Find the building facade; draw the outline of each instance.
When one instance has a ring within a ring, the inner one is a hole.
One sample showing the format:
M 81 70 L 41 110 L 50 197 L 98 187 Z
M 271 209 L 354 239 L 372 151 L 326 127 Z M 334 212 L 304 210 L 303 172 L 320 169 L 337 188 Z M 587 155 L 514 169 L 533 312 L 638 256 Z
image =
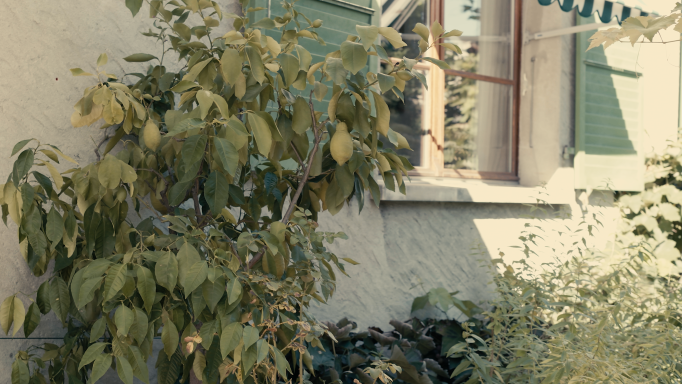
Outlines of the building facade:
M 416 51 L 410 34 L 413 24 L 440 20 L 446 29 L 462 29 L 463 35 L 453 41 L 465 51 L 456 57 L 437 49 L 429 53 L 447 61 L 453 69 L 444 71 L 430 64 L 419 67 L 427 80 L 428 89 L 416 81 L 405 85 L 405 103 L 398 102 L 396 95 L 385 95 L 393 112 L 392 128 L 405 135 L 414 150 L 409 155 L 416 169 L 405 185 L 406 195 L 383 188 L 380 207 L 367 203 L 360 214 L 354 202 L 335 216 L 325 214 L 319 219 L 326 230 L 347 232 L 349 239 L 331 245 L 337 255 L 356 259 L 361 265 L 348 268 L 350 278 L 341 277 L 331 306 L 318 305 L 313 311 L 320 320 L 333 320 L 348 316 L 362 326 L 386 326 L 390 318 L 407 319 L 412 299 L 426 289 L 441 286 L 460 293 L 460 298 L 481 302 L 491 296 L 490 271 L 485 265 L 501 248 L 510 259 L 526 222 L 529 206 L 539 198 L 553 205 L 550 211 L 562 209 L 573 213 L 573 219 L 554 219 L 541 222 L 549 227 L 573 223 L 588 213 L 597 212 L 604 214 L 607 234 L 618 214 L 600 189 L 631 191 L 642 189 L 642 160 L 653 148 L 659 149 L 676 136 L 678 126 L 680 45 L 622 45 L 583 52 L 593 29 L 575 34 L 571 28 L 601 22 L 585 7 L 601 10 L 596 17 L 604 18 L 606 2 L 611 16 L 649 12 L 665 13 L 674 7 L 674 0 L 636 1 L 628 5 L 601 0 L 408 0 L 300 0 L 297 7 L 311 19 L 323 19 L 322 35 L 328 47 L 311 49 L 314 62 L 325 55 L 324 49 L 335 50 L 358 23 L 395 27 L 409 44 L 402 52 L 385 45 L 390 54 L 411 56 Z M 71 109 L 88 80 L 71 77 L 67 69 L 93 63 L 102 51 L 110 57 L 109 72 L 121 74 L 144 66 L 124 62 L 121 58 L 133 53 L 158 51 L 152 39 L 139 38 L 150 22 L 142 13 L 133 19 L 122 2 L 106 2 L 96 5 L 82 0 L 62 4 L 0 3 L 0 30 L 6 41 L 4 58 L 0 60 L 0 154 L 8 157 L 16 141 L 31 137 L 54 145 L 84 164 L 96 159 L 92 148 L 102 135 L 96 127 L 75 129 L 70 126 Z M 18 292 L 33 293 L 44 279 L 33 278 L 19 251 L 14 226 L 0 227 L 3 267 L 0 276 L 0 297 Z M 15 352 L 30 343 L 60 341 L 63 331 L 57 319 L 44 320 L 29 340 L 0 336 L 0 376 L 8 378 Z M 276 1 L 253 0 L 267 9 L 253 15 L 253 20 L 280 12 Z M 11 174 L 13 160 L 0 161 L 0 174 Z M 235 12 L 239 9 L 231 0 L 219 0 L 220 7 Z

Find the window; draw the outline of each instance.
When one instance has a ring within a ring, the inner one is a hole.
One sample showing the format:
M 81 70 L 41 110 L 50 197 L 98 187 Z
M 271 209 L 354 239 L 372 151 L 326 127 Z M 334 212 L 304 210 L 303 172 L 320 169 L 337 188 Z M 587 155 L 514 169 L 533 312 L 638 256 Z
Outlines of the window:
M 430 24 L 434 20 L 438 20 L 446 30 L 459 29 L 464 35 L 447 39 L 461 47 L 463 53 L 458 55 L 440 48 L 431 50 L 428 55 L 447 61 L 451 70 L 442 70 L 428 63 L 416 67 L 427 79 L 428 91 L 416 78 L 407 82 L 404 89 L 404 104 L 397 95 L 388 92 L 384 97 L 392 112 L 391 127 L 406 137 L 413 151 L 401 150 L 401 154 L 408 156 L 415 167 L 414 175 L 517 180 L 518 86 L 520 55 L 520 14 L 521 0 L 386 0 L 382 5 L 381 25 L 393 27 L 401 33 L 407 46 L 396 50 L 386 41 L 382 42 L 390 57 L 415 57 L 419 54 L 418 43 L 419 37 L 411 31 L 416 23 Z

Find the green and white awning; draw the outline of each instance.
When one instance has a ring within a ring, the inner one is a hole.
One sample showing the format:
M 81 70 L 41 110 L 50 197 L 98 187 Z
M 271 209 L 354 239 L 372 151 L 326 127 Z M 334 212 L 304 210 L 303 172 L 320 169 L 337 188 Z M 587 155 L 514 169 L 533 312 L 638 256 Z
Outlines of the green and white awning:
M 629 17 L 646 16 L 651 12 L 645 12 L 643 6 L 645 6 L 642 0 L 617 1 L 613 0 L 538 0 L 541 5 L 547 6 L 553 3 L 558 2 L 562 10 L 569 13 L 573 8 L 577 8 L 579 14 L 583 17 L 588 17 L 597 12 L 602 23 L 609 23 L 614 17 L 620 23 Z

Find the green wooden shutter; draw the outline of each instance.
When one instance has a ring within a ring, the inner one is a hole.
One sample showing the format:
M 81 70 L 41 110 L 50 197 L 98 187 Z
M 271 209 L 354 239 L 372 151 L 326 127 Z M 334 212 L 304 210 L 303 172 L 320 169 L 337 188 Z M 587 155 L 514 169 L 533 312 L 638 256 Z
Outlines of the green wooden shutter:
M 642 153 L 643 132 L 642 127 L 642 99 L 641 84 L 637 79 L 643 74 L 636 72 L 637 51 L 628 44 L 615 44 L 605 51 L 601 46 L 586 52 L 589 43 L 588 39 L 595 31 L 581 32 L 576 36 L 576 102 L 575 135 L 576 154 L 575 159 L 576 189 L 612 189 L 618 191 L 640 191 L 643 187 L 644 160 Z M 595 22 L 594 16 L 587 18 L 577 16 L 577 24 L 587 24 Z
M 357 35 L 355 25 L 375 25 L 379 26 L 381 9 L 378 0 L 300 0 L 295 3 L 295 9 L 311 20 L 321 19 L 324 25 L 316 30 L 327 45 L 323 46 L 316 41 L 305 38 L 299 39 L 299 44 L 311 53 L 313 64 L 322 61 L 328 53 L 339 49 L 341 44 L 349 34 Z M 251 21 L 255 22 L 265 17 L 283 16 L 284 11 L 278 0 L 252 0 L 250 7 L 262 7 L 267 9 L 256 12 L 252 12 L 248 15 Z M 321 104 L 314 100 L 315 109 L 326 111 L 328 102 L 332 95 L 330 83 L 330 89 Z M 378 72 L 378 61 L 376 56 L 370 56 L 369 63 L 372 72 Z M 279 41 L 281 35 L 272 30 L 266 33 Z M 307 98 L 310 90 L 299 92 Z M 308 26 L 303 18 L 299 18 L 303 26 Z

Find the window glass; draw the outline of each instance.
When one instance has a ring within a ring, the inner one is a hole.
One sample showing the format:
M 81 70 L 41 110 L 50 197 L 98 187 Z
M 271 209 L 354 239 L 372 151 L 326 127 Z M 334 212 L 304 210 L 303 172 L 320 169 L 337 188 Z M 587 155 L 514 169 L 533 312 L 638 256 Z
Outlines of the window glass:
M 445 60 L 453 69 L 457 70 L 477 73 L 483 75 L 508 79 L 512 79 L 512 27 L 513 1 L 509 0 L 444 0 L 444 27 L 446 31 L 457 29 L 463 32 L 462 36 L 447 38 L 451 42 L 458 45 L 463 51 L 463 55 L 457 55 L 452 50 L 445 49 Z
M 420 52 L 418 46 L 419 36 L 412 31 L 417 23 L 428 25 L 427 17 L 428 13 L 428 1 L 424 0 L 388 0 L 382 4 L 382 8 L 381 25 L 392 27 L 400 33 L 407 46 L 397 49 L 393 48 L 386 40 L 382 39 L 382 45 L 387 52 L 389 57 L 394 57 L 401 58 L 404 56 L 410 58 L 414 58 L 418 56 Z
M 404 103 L 392 90 L 382 95 L 389 108 L 391 114 L 390 121 L 390 128 L 403 135 L 408 142 L 412 151 L 405 149 L 398 150 L 397 153 L 407 157 L 413 166 L 422 166 L 426 165 L 422 158 L 427 152 L 422 150 L 422 146 L 429 142 L 423 138 L 428 138 L 427 103 L 426 90 L 418 79 L 414 78 L 405 83 L 404 96 Z M 381 136 L 381 139 L 387 148 L 394 148 L 394 145 L 389 143 L 387 138 Z M 426 77 L 426 72 L 422 72 Z
M 507 85 L 485 82 L 463 77 L 445 75 L 445 82 L 444 167 L 456 169 L 465 169 L 492 172 L 511 172 L 511 119 L 512 87 Z

